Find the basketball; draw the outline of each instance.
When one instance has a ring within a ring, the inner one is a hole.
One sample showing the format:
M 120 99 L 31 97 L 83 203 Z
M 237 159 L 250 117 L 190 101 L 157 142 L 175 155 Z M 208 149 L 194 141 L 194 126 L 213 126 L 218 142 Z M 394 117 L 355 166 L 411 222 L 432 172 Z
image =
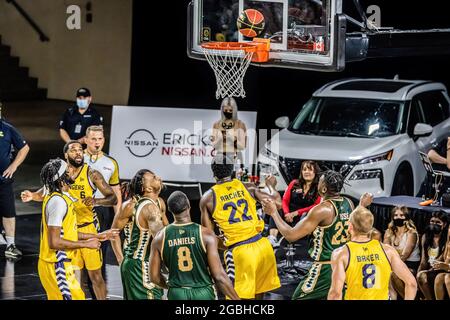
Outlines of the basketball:
M 237 20 L 237 25 L 238 29 L 242 35 L 249 38 L 253 38 L 261 34 L 264 29 L 265 25 L 265 20 L 264 16 L 260 11 L 253 9 L 247 9 L 242 12 L 239 16 Z

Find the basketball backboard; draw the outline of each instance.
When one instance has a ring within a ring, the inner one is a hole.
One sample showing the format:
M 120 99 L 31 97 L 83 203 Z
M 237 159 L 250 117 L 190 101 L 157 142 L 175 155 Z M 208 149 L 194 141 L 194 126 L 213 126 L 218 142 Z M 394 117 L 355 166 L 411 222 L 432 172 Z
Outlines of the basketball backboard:
M 212 41 L 243 42 L 252 40 L 244 37 L 238 30 L 236 22 L 240 12 L 250 8 L 258 10 L 265 16 L 265 30 L 258 37 L 270 39 L 270 60 L 263 66 L 274 66 L 329 71 L 343 70 L 345 63 L 342 45 L 345 41 L 345 24 L 340 26 L 339 15 L 342 11 L 341 1 L 331 0 L 212 0 L 193 0 L 190 5 L 189 12 L 191 24 L 189 30 L 189 56 L 200 59 L 202 55 L 201 43 Z
M 359 61 L 369 58 L 450 54 L 450 29 L 400 30 L 389 27 L 378 27 L 369 21 L 359 0 L 347 1 L 354 4 L 359 16 L 357 20 L 343 10 L 343 0 L 192 0 L 188 7 L 188 56 L 195 59 L 205 59 L 201 45 L 206 42 L 223 41 L 230 42 L 251 40 L 243 37 L 237 29 L 237 18 L 244 9 L 256 9 L 265 16 L 265 29 L 258 37 L 270 39 L 270 48 L 269 61 L 262 63 L 252 63 L 252 65 L 271 67 L 282 67 L 318 71 L 342 71 L 348 62 Z M 355 31 L 349 31 L 352 27 Z

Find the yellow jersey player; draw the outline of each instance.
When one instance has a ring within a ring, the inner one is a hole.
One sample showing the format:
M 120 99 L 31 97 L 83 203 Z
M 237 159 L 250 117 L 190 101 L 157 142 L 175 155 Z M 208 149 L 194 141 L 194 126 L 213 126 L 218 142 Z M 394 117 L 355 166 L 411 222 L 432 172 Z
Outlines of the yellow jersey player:
M 264 228 L 264 220 L 257 214 L 256 205 L 256 200 L 273 199 L 281 209 L 281 197 L 275 189 L 276 181 L 273 176 L 266 179 L 266 184 L 272 195 L 260 191 L 255 185 L 243 183 L 232 178 L 234 167 L 232 160 L 226 157 L 218 156 L 213 160 L 211 167 L 217 183 L 202 196 L 200 203 L 202 225 L 214 232 L 213 220 L 221 232 L 224 242 L 221 247 L 225 250 L 224 257 L 227 273 L 233 282 L 235 290 L 240 298 L 245 299 L 262 298 L 263 293 L 279 288 L 280 282 L 277 271 L 275 255 L 269 240 L 261 235 Z
M 69 190 L 68 183 L 70 179 L 66 172 L 67 164 L 60 159 L 50 160 L 41 170 L 41 179 L 46 190 L 42 207 L 42 215 L 38 269 L 40 279 L 49 300 L 80 300 L 86 298 L 75 276 L 72 262 L 79 248 L 99 249 L 101 241 L 110 239 L 118 234 L 118 230 L 100 234 L 92 234 L 80 233 L 77 228 L 76 214 L 73 209 L 74 199 L 66 192 Z
M 374 217 L 370 211 L 363 207 L 359 206 L 350 215 L 348 230 L 351 236 L 351 240 L 344 245 L 333 252 L 331 260 L 332 264 L 332 282 L 328 297 L 329 300 L 341 300 L 345 284 L 346 286 L 344 300 L 389 300 L 389 284 L 392 271 L 405 283 L 405 300 L 414 300 L 417 290 L 417 284 L 415 278 L 394 248 L 377 240 L 371 240 L 370 236 L 373 226 Z
M 63 151 L 68 164 L 68 173 L 70 180 L 70 187 L 69 191 L 70 196 L 78 200 L 74 204 L 74 208 L 77 218 L 77 223 L 79 232 L 94 234 L 99 233 L 99 225 L 98 220 L 92 208 L 97 205 L 102 206 L 114 206 L 117 202 L 117 198 L 111 188 L 98 171 L 92 169 L 86 164 L 84 164 L 84 157 L 81 143 L 77 141 L 69 141 L 64 147 Z M 72 263 L 78 269 L 86 268 L 94 289 L 95 297 L 99 300 L 106 300 L 106 285 L 102 275 L 101 269 L 103 262 L 102 253 L 100 249 L 95 250 L 82 248 Z M 31 192 L 27 190 L 22 193 L 22 201 L 26 202 L 32 200 L 39 201 L 43 201 L 43 188 L 36 192 Z M 103 194 L 104 198 L 98 199 L 93 197 L 97 189 Z

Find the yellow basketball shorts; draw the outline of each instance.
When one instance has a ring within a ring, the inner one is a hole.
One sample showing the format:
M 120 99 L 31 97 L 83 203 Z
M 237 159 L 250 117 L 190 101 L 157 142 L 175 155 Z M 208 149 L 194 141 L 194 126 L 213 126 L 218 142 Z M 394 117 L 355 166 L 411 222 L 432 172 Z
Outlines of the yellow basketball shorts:
M 38 264 L 38 272 L 40 280 L 46 292 L 48 300 L 85 300 L 85 296 L 75 276 L 73 267 L 71 262 L 66 262 L 50 263 L 39 259 Z
M 103 262 L 102 252 L 101 249 L 95 249 L 81 248 L 83 249 L 78 249 L 72 262 L 74 268 L 78 270 L 85 268 L 88 270 L 96 270 L 101 269 Z M 78 229 L 78 232 L 85 233 L 94 234 L 98 233 L 96 228 L 93 223 L 89 225 Z
M 277 289 L 281 286 L 277 271 L 276 258 L 272 246 L 267 238 L 257 235 L 257 236 L 237 244 L 231 246 L 224 254 L 227 274 L 232 281 L 235 289 L 240 298 L 245 299 L 254 299 L 255 295 Z

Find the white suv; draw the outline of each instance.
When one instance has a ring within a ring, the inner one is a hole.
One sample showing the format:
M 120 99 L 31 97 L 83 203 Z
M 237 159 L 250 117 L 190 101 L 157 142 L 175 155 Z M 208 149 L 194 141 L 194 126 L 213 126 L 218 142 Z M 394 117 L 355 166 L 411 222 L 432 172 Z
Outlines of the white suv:
M 450 102 L 445 85 L 436 82 L 380 79 L 348 79 L 327 84 L 315 92 L 312 97 L 302 108 L 295 120 L 291 124 L 287 117 L 276 119 L 277 126 L 283 129 L 268 142 L 258 156 L 258 167 L 262 175 L 271 173 L 278 177 L 278 190 L 284 190 L 289 182 L 298 177 L 302 160 L 315 160 L 323 170 L 331 169 L 340 172 L 345 178 L 344 194 L 358 199 L 363 192 L 372 192 L 375 196 L 406 195 L 416 195 L 426 174 L 419 155 L 419 151 L 427 152 L 434 144 L 449 136 L 450 130 L 449 108 Z

